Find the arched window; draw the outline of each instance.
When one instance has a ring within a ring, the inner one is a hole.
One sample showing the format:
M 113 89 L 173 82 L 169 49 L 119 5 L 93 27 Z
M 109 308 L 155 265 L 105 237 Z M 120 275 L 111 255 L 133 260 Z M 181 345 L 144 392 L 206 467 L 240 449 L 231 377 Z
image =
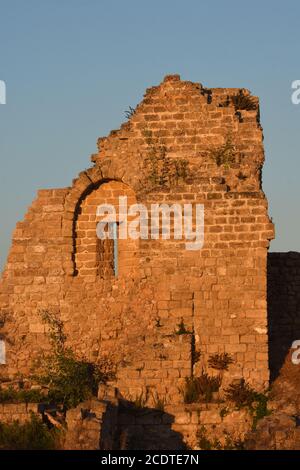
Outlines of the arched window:
M 74 257 L 76 273 L 80 276 L 86 277 L 95 276 L 104 279 L 112 278 L 125 275 L 132 273 L 137 269 L 138 263 L 137 255 L 139 244 L 138 240 L 125 239 L 119 236 L 119 213 L 123 210 L 120 206 L 120 198 L 126 197 L 128 207 L 133 204 L 136 204 L 136 198 L 133 190 L 127 185 L 121 182 L 115 181 L 107 181 L 91 188 L 86 193 L 79 202 L 75 216 L 74 227 Z M 98 207 L 104 205 L 114 206 L 116 216 L 107 224 L 105 230 L 110 230 L 113 236 L 105 238 L 99 238 L 97 234 L 97 227 L 99 222 L 103 219 L 97 211 Z
M 102 278 L 106 278 L 114 276 L 117 278 L 118 274 L 118 224 L 115 220 L 115 222 L 110 222 L 107 224 L 106 231 L 109 235 L 106 239 L 97 238 L 97 255 L 98 275 Z

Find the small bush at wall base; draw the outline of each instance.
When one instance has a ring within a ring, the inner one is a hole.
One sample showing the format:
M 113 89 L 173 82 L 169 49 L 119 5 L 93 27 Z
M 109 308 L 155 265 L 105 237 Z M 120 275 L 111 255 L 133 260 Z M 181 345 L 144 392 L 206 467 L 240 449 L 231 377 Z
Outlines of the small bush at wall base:
M 245 450 L 245 446 L 244 442 L 240 439 L 232 439 L 228 434 L 225 439 L 225 443 L 221 450 Z
M 252 404 L 252 412 L 253 418 L 252 429 L 255 430 L 257 426 L 257 423 L 266 416 L 269 416 L 272 412 L 272 411 L 268 409 L 268 397 L 263 394 L 258 394 L 254 407 Z
M 226 398 L 234 403 L 237 409 L 248 408 L 253 418 L 252 428 L 255 430 L 258 422 L 262 418 L 271 414 L 271 412 L 268 408 L 268 398 L 264 393 L 259 393 L 254 390 L 243 379 L 238 383 L 231 384 L 225 391 Z
M 141 394 L 135 395 L 137 396 L 129 401 L 133 401 L 132 402 L 135 409 L 141 409 L 145 408 L 148 398 L 148 393 L 144 394 L 144 392 L 139 393 Z
M 158 410 L 163 412 L 166 405 L 166 399 L 165 397 L 161 397 L 156 393 L 154 394 L 152 394 L 153 403 L 153 407 Z
M 237 409 L 240 409 L 244 407 L 250 407 L 255 400 L 257 399 L 258 393 L 247 384 L 244 379 L 242 379 L 236 383 L 232 383 L 228 388 L 224 390 L 226 399 L 234 403 Z
M 212 377 L 207 374 L 203 372 L 199 377 L 187 377 L 185 380 L 185 385 L 183 391 L 184 403 L 188 404 L 200 402 L 211 402 L 213 395 L 213 393 L 218 392 L 221 384 L 221 376 Z
M 215 438 L 211 441 L 207 436 L 207 432 L 205 427 L 201 426 L 199 430 L 197 431 L 196 436 L 198 442 L 198 446 L 199 446 L 201 450 L 244 450 L 244 445 L 243 441 L 239 440 L 233 440 L 228 433 L 225 437 L 225 442 L 223 445 L 219 440 Z
M 0 423 L 0 450 L 51 450 L 58 449 L 60 446 L 59 442 L 60 438 L 60 432 L 53 428 L 49 429 L 39 418 L 32 414 L 31 416 L 31 420 L 21 425 L 18 421 L 15 421 L 11 424 Z
M 53 314 L 43 310 L 41 314 L 43 321 L 49 326 L 49 338 L 52 349 L 51 353 L 45 356 L 40 358 L 40 362 L 37 366 L 38 372 L 32 377 L 38 384 L 48 387 L 48 393 L 47 397 L 49 401 L 63 405 L 65 409 L 75 407 L 81 402 L 97 394 L 99 384 L 104 383 L 114 375 L 110 373 L 110 367 L 106 368 L 106 365 L 111 366 L 106 361 L 100 365 L 89 361 L 83 357 L 78 358 L 72 350 L 65 345 L 66 337 L 64 333 L 62 322 Z
M 197 431 L 196 436 L 198 442 L 198 446 L 199 446 L 201 450 L 215 450 L 220 449 L 221 446 L 218 440 L 211 441 L 208 439 L 206 430 L 204 426 L 203 426 Z
M 35 377 L 36 382 L 49 387 L 48 396 L 48 401 L 60 403 L 66 408 L 76 407 L 79 403 L 97 394 L 99 383 L 104 382 L 102 373 L 95 364 L 89 362 L 84 359 L 77 359 L 74 354 L 70 349 L 65 349 L 59 353 L 45 358 L 43 371 L 40 375 Z

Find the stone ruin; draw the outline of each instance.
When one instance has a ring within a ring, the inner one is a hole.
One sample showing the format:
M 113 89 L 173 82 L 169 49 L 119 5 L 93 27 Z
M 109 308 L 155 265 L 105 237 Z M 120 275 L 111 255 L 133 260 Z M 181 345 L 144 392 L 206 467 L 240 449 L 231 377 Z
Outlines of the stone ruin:
M 186 378 L 211 370 L 208 360 L 215 354 L 228 353 L 233 360 L 223 377 L 225 385 L 242 378 L 257 390 L 266 390 L 270 379 L 267 298 L 267 270 L 269 242 L 274 238 L 274 228 L 269 216 L 267 199 L 262 189 L 262 168 L 264 161 L 263 135 L 260 119 L 258 98 L 245 89 L 229 88 L 207 88 L 200 84 L 181 80 L 178 75 L 166 76 L 160 85 L 147 89 L 142 103 L 128 113 L 128 121 L 105 137 L 98 138 L 98 152 L 91 157 L 92 166 L 78 175 L 69 188 L 40 190 L 22 222 L 17 224 L 7 262 L 0 282 L 1 340 L 5 358 L 0 368 L 2 376 L 28 375 L 34 358 L 49 348 L 47 329 L 40 316 L 41 311 L 51 311 L 63 321 L 69 347 L 95 363 L 107 358 L 116 365 L 115 380 L 110 385 L 117 388 L 119 395 L 130 401 L 144 394 L 150 407 L 153 395 L 161 397 L 171 406 L 182 403 L 181 390 Z M 99 219 L 97 207 L 104 203 L 117 206 L 120 196 L 127 196 L 128 205 L 138 203 L 150 208 L 151 204 L 204 204 L 204 246 L 198 250 L 187 250 L 184 240 L 155 238 L 107 240 L 99 240 L 96 230 Z M 274 277 L 279 273 L 269 259 Z M 274 342 L 279 340 L 273 323 Z

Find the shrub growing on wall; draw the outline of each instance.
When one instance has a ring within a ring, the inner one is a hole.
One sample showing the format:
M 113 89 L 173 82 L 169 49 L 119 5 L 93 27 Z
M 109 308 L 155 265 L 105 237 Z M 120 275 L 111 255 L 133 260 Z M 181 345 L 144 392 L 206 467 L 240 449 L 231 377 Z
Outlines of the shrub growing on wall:
M 67 347 L 65 343 L 66 339 L 63 329 L 63 324 L 55 315 L 47 311 L 41 313 L 43 321 L 49 326 L 49 337 L 52 348 L 51 353 L 41 358 L 39 366 L 40 374 L 34 376 L 35 380 L 40 384 L 48 387 L 48 400 L 61 404 L 66 408 L 71 408 L 76 406 L 81 402 L 97 394 L 99 383 L 105 383 L 111 374 L 95 363 L 89 361 L 83 357 L 77 357 L 71 348 Z
M 183 390 L 184 403 L 188 404 L 200 402 L 210 402 L 213 397 L 213 393 L 218 392 L 221 385 L 221 376 L 214 377 L 210 376 L 202 371 L 202 374 L 198 377 L 187 377 L 185 380 L 185 386 Z

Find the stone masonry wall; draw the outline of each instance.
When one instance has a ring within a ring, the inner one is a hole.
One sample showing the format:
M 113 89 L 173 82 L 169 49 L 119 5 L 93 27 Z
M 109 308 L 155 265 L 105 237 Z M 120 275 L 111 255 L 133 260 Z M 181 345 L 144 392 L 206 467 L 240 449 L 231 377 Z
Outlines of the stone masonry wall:
M 289 252 L 285 253 L 268 253 L 268 310 L 269 332 L 270 365 L 271 375 L 272 379 L 276 378 L 292 345 L 293 341 L 300 339 L 300 253 L 294 252 Z
M 38 414 L 38 404 L 32 403 L 0 403 L 0 423 L 4 423 L 9 424 L 14 423 L 12 422 L 17 421 L 20 423 L 24 423 L 30 420 L 32 413 Z
M 111 401 L 110 403 L 93 399 L 82 403 L 75 408 L 67 411 L 66 416 L 66 429 L 63 448 L 67 450 L 94 450 L 98 449 L 105 450 L 111 450 L 115 449 L 115 443 L 117 431 L 117 408 Z
M 183 81 L 177 75 L 166 77 L 160 85 L 149 89 L 128 122 L 98 141 L 98 153 L 92 156 L 93 166 L 82 172 L 70 188 L 41 190 L 23 220 L 17 224 L 6 266 L 0 284 L 1 333 L 6 342 L 7 364 L 0 366 L 3 375 L 27 374 L 34 358 L 44 349 L 48 348 L 45 325 L 41 322 L 39 311 L 47 309 L 56 313 L 64 322 L 69 343 L 77 353 L 97 361 L 108 356 L 117 364 L 116 385 L 127 398 L 144 393 L 149 397 L 155 392 L 167 396 L 170 403 L 181 401 L 179 390 L 185 378 L 206 368 L 209 355 L 219 352 L 229 352 L 235 360 L 228 371 L 231 379 L 243 377 L 257 388 L 266 388 L 269 378 L 266 292 L 267 249 L 273 236 L 273 225 L 268 217 L 267 201 L 261 187 L 261 171 L 264 159 L 258 101 L 256 97 L 251 98 L 255 110 L 238 110 L 231 99 L 241 93 L 249 98 L 248 90 L 230 89 L 207 89 L 200 84 Z M 135 200 L 148 208 L 155 203 L 204 203 L 205 217 L 204 247 L 198 251 L 187 251 L 184 240 L 169 239 L 119 240 L 120 270 L 118 277 L 102 276 L 95 242 L 96 206 L 99 201 L 112 200 L 127 192 Z M 189 335 L 175 335 L 182 319 Z M 200 353 L 200 359 L 195 365 L 193 349 Z
M 172 405 L 166 406 L 163 412 L 151 409 L 138 410 L 130 414 L 124 410 L 119 410 L 118 422 L 120 435 L 119 448 L 133 450 L 181 450 L 186 448 L 196 450 L 201 449 L 199 432 L 212 445 L 217 442 L 223 447 L 229 444 L 234 444 L 245 439 L 247 433 L 251 431 L 253 419 L 247 409 L 239 410 L 229 409 L 223 414 L 225 408 L 223 404 L 193 404 L 191 405 Z

